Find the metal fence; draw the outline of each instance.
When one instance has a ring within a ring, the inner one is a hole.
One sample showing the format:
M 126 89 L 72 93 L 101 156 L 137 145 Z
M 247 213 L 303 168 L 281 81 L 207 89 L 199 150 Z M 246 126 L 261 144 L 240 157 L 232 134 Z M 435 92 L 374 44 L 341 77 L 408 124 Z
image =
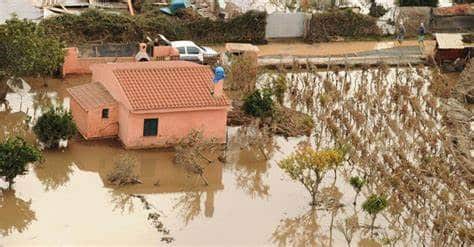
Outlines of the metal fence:
M 133 43 L 127 44 L 116 44 L 110 43 L 108 44 L 92 44 L 78 47 L 79 53 L 79 57 L 123 57 L 132 57 L 136 55 L 138 51 L 138 44 Z

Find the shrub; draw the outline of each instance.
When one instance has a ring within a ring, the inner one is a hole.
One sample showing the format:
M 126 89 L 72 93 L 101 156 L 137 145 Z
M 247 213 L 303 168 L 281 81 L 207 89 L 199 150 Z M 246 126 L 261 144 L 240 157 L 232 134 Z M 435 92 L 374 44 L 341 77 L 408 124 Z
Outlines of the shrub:
M 169 16 L 159 12 L 155 12 L 134 16 L 113 14 L 97 10 L 88 10 L 79 15 L 66 14 L 52 18 L 44 19 L 41 24 L 49 34 L 62 40 L 70 44 L 80 44 L 86 42 L 123 42 L 125 43 L 143 41 L 146 36 L 155 37 L 159 34 L 164 34 L 169 40 L 182 39 L 189 39 L 201 43 L 222 43 L 230 41 L 237 42 L 265 43 L 266 12 L 250 11 L 244 14 L 228 20 L 213 20 L 199 16 L 194 18 L 182 19 L 176 16 Z
M 19 138 L 10 138 L 0 144 L 0 177 L 4 177 L 9 184 L 9 189 L 13 185 L 15 177 L 19 175 L 24 175 L 27 171 L 27 164 L 31 162 L 35 162 L 41 160 L 41 154 L 39 150 L 35 147 L 26 143 L 23 139 Z
M 115 166 L 111 172 L 107 176 L 107 181 L 111 184 L 121 186 L 132 184 L 141 183 L 138 178 L 134 171 L 137 163 L 137 159 L 133 156 L 124 154 L 120 156 L 115 161 Z
M 330 41 L 332 37 L 340 36 L 343 37 L 351 37 L 358 38 L 366 36 L 378 36 L 383 34 L 376 24 L 376 18 L 349 11 L 333 10 L 335 11 L 330 11 L 321 13 L 313 14 L 304 38 L 306 42 L 325 42 Z
M 75 123 L 73 121 L 71 113 L 68 111 L 66 111 L 62 108 L 51 108 L 40 117 L 39 118 L 33 129 L 34 132 L 40 141 L 44 144 L 46 148 L 58 148 L 60 140 L 68 140 L 76 134 L 77 130 Z
M 353 188 L 358 192 L 360 192 L 363 186 L 366 182 L 365 180 L 357 176 L 355 176 L 350 178 L 350 183 Z
M 283 105 L 286 92 L 288 89 L 286 74 L 280 73 L 282 74 L 277 75 L 277 77 L 273 79 L 272 88 L 273 94 L 275 95 L 277 102 L 281 105 Z
M 253 93 L 246 97 L 244 101 L 243 108 L 246 113 L 255 117 L 268 117 L 273 115 L 274 104 L 270 90 L 266 89 L 260 90 L 256 89 Z
M 257 60 L 254 56 L 247 54 L 243 54 L 239 56 L 230 56 L 230 64 L 226 68 L 227 72 L 226 79 L 226 84 L 228 85 L 229 89 L 237 91 L 244 94 L 254 91 L 257 77 L 257 67 L 256 60 Z

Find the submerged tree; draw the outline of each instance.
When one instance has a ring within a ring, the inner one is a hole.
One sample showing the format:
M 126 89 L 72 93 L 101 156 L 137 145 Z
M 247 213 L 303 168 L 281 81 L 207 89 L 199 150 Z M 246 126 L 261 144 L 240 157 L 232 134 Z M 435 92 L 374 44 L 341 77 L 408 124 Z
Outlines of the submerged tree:
M 372 216 L 371 227 L 371 234 L 373 234 L 373 230 L 375 221 L 377 214 L 384 210 L 388 205 L 388 204 L 387 200 L 385 196 L 380 196 L 373 194 L 363 203 L 362 207 L 364 211 L 365 211 Z
M 318 151 L 308 146 L 305 146 L 296 151 L 296 152 L 285 159 L 279 162 L 279 166 L 294 180 L 299 181 L 307 190 L 310 194 L 312 199 L 311 204 L 314 207 L 317 203 L 316 197 L 318 193 L 319 186 L 323 179 L 327 171 L 340 164 L 343 160 L 343 156 L 340 151 L 333 149 Z
M 201 131 L 192 130 L 188 135 L 180 140 L 175 147 L 175 152 L 176 150 L 174 161 L 176 164 L 181 166 L 189 172 L 197 175 L 201 178 L 205 185 L 209 184 L 205 176 L 205 169 L 215 161 L 218 157 L 219 146 L 215 138 L 206 139 Z
M 2 59 L 0 59 L 0 71 L 13 78 L 14 83 L 19 76 L 51 76 L 59 69 L 64 59 L 64 45 L 54 38 L 45 34 L 44 29 L 40 26 L 33 22 L 28 20 L 20 20 L 15 16 L 11 19 L 6 21 L 6 23 L 0 26 L 0 54 L 2 54 Z M 4 88 L 2 85 L 0 89 Z M 2 95 L 1 91 L 0 96 Z
M 65 110 L 61 107 L 57 107 L 55 108 L 51 108 L 40 117 L 39 117 L 37 122 L 33 128 L 34 132 L 40 141 L 44 144 L 46 148 L 58 148 L 60 140 L 68 140 L 72 138 L 76 133 L 77 129 L 76 125 L 73 120 L 70 112 Z
M 356 192 L 356 193 L 353 204 L 356 205 L 357 199 L 358 196 L 362 189 L 362 188 L 366 182 L 365 179 L 361 178 L 357 176 L 355 176 L 350 178 L 350 183 L 352 187 L 353 187 Z
M 113 170 L 107 175 L 107 181 L 111 184 L 121 186 L 139 183 L 141 182 L 135 172 L 135 167 L 138 162 L 136 157 L 130 155 L 124 154 L 117 158 L 115 162 L 115 166 Z
M 4 177 L 4 178 L 9 184 L 9 188 L 11 188 L 14 182 L 14 179 L 19 175 L 24 175 L 28 171 L 27 168 L 28 163 L 40 161 L 41 157 L 41 152 L 35 147 L 26 143 L 23 139 L 19 138 L 10 138 L 0 144 L 0 177 Z

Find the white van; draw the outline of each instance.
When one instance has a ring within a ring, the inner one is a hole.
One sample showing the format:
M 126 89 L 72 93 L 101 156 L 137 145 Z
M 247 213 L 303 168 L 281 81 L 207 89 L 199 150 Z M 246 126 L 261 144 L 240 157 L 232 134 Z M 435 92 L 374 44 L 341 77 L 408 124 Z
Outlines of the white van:
M 179 52 L 180 56 L 180 60 L 193 61 L 203 63 L 205 60 L 205 58 L 214 57 L 218 57 L 218 52 L 213 49 L 208 47 L 200 46 L 191 41 L 170 41 L 160 34 L 160 38 L 166 43 L 176 48 Z

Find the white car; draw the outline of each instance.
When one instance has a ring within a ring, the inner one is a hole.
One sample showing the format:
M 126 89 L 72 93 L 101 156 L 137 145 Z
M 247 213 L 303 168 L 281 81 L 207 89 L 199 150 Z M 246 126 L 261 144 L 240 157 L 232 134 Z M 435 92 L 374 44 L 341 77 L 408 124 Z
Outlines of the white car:
M 200 46 L 191 41 L 170 41 L 163 36 L 164 35 L 159 35 L 162 40 L 166 43 L 176 48 L 179 52 L 180 56 L 180 60 L 194 61 L 204 63 L 205 58 L 214 57 L 218 57 L 218 52 L 213 49 L 208 47 Z

